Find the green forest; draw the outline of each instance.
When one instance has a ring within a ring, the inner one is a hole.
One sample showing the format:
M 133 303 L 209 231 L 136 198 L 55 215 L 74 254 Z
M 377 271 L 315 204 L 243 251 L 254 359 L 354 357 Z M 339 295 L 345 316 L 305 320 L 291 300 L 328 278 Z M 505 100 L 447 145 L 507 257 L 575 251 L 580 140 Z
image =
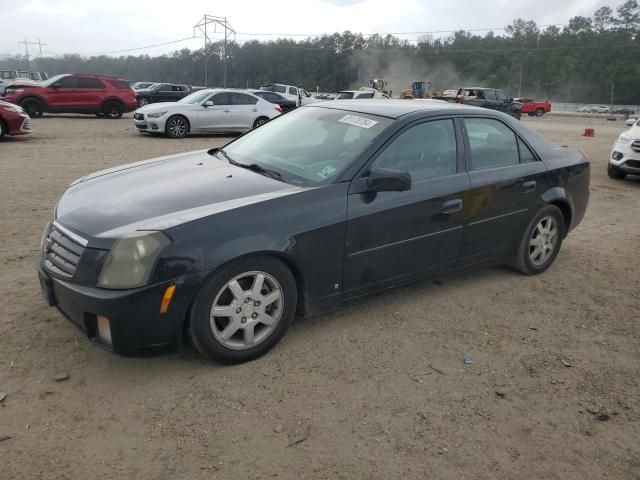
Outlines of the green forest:
M 363 86 L 369 78 L 385 78 L 396 94 L 415 80 L 430 80 L 436 89 L 450 89 L 472 84 L 500 88 L 513 96 L 529 95 L 561 102 L 609 102 L 613 83 L 616 104 L 640 104 L 640 11 L 637 0 L 630 0 L 616 6 L 599 8 L 591 17 L 573 17 L 561 28 L 554 26 L 540 27 L 532 20 L 516 19 L 499 34 L 491 32 L 481 34 L 460 30 L 445 38 L 422 35 L 413 43 L 391 35 L 364 35 L 347 31 L 302 40 L 280 39 L 269 41 L 230 42 L 227 47 L 227 86 L 244 88 L 274 82 L 298 85 L 310 91 L 332 91 Z M 82 56 L 73 54 L 38 58 L 31 62 L 31 68 L 52 73 L 81 73 L 113 75 L 136 81 L 161 81 L 204 85 L 204 64 L 208 66 L 208 86 L 223 86 L 224 76 L 224 48 L 222 43 L 210 43 L 206 49 L 193 50 L 185 49 L 161 56 Z M 0 66 L 14 68 L 27 66 L 23 58 L 1 60 Z

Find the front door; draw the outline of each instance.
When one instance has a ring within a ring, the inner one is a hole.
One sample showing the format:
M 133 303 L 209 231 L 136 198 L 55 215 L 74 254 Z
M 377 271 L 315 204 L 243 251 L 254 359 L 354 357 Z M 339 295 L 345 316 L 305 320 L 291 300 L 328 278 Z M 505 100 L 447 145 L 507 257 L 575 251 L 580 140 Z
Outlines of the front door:
M 78 107 L 78 99 L 76 94 L 77 90 L 77 78 L 70 76 L 62 78 L 52 85 L 52 91 L 48 96 L 47 100 L 50 108 L 54 111 L 57 110 L 74 109 Z
M 466 118 L 464 122 L 467 135 L 468 167 L 472 187 L 465 197 L 465 206 L 468 223 L 465 233 L 465 240 L 461 256 L 461 264 L 472 264 L 493 258 L 500 257 L 515 249 L 536 207 L 538 198 L 546 189 L 547 177 L 545 164 L 537 158 L 526 144 L 505 123 L 493 118 Z
M 208 99 L 214 102 L 214 106 L 205 107 L 204 102 L 197 114 L 198 126 L 200 130 L 213 132 L 218 131 L 232 130 L 232 111 L 231 94 L 226 92 L 222 92 L 213 95 Z
M 412 179 L 412 189 L 401 192 L 377 192 L 350 193 L 348 198 L 347 237 L 344 288 L 345 297 L 352 297 L 394 284 L 447 270 L 456 265 L 463 236 L 464 216 L 463 195 L 470 188 L 469 176 L 464 170 L 461 153 L 461 131 L 455 128 L 453 119 L 443 119 L 414 124 L 395 136 L 365 170 L 365 178 L 372 169 L 393 169 L 410 172 Z M 352 191 L 354 186 L 362 183 L 360 177 L 352 182 Z

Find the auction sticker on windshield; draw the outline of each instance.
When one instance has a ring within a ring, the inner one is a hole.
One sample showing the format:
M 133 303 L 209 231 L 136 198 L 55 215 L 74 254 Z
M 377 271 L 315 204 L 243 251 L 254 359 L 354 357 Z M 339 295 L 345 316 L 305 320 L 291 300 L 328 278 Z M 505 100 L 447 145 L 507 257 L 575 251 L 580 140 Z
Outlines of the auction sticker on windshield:
M 346 115 L 338 120 L 338 122 L 356 126 L 363 128 L 368 129 L 372 127 L 378 123 L 378 122 L 367 118 L 354 115 Z

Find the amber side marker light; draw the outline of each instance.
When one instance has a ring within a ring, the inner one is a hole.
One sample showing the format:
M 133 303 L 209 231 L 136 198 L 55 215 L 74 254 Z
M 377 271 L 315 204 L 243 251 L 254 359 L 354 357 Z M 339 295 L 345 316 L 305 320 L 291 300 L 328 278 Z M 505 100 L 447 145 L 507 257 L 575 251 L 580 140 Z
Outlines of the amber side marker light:
M 110 328 L 110 322 L 108 318 L 104 316 L 97 316 L 97 320 L 98 334 L 99 338 L 108 344 L 112 346 L 112 340 Z
M 176 285 L 170 285 L 165 291 L 162 300 L 160 308 L 160 313 L 162 314 L 166 313 L 168 309 L 176 288 Z

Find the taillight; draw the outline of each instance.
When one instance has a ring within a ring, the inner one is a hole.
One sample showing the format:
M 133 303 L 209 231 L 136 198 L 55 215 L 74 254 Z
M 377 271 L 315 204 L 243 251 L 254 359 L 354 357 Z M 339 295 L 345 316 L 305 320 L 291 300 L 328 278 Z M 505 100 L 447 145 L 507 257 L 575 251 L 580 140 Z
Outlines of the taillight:
M 283 109 L 279 106 L 277 106 L 276 109 L 279 113 L 283 113 Z

